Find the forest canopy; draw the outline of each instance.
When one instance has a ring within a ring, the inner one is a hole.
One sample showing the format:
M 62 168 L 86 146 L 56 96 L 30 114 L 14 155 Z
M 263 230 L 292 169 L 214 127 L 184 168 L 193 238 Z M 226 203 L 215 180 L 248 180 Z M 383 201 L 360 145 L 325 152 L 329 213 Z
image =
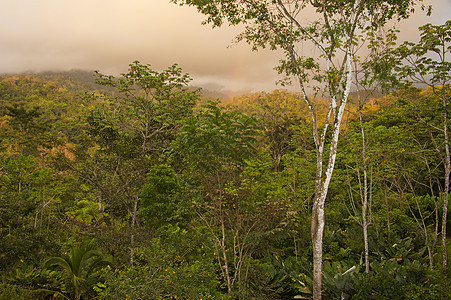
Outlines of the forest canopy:
M 241 95 L 227 101 L 204 96 L 203 90 L 190 87 L 191 77 L 176 64 L 155 71 L 151 65 L 135 61 L 130 64 L 127 72 L 118 76 L 86 72 L 52 73 L 0 76 L 0 299 L 311 299 L 314 295 L 314 249 L 311 232 L 318 190 L 318 172 L 323 179 L 327 165 L 318 165 L 319 138 L 312 134 L 312 127 L 320 134 L 325 157 L 336 151 L 336 161 L 325 198 L 325 218 L 321 265 L 321 292 L 324 299 L 445 299 L 449 297 L 450 269 L 447 263 L 449 238 L 448 199 L 451 168 L 449 144 L 450 61 L 451 25 L 449 21 L 439 26 L 428 24 L 420 27 L 420 42 L 378 45 L 378 60 L 367 60 L 362 65 L 374 67 L 375 72 L 356 75 L 355 84 L 347 92 L 333 82 L 348 75 L 327 70 L 329 87 L 337 90 L 337 102 L 348 102 L 341 115 L 340 138 L 334 147 L 334 134 L 327 127 L 337 128 L 333 110 L 328 93 L 302 94 L 282 89 Z M 309 61 L 301 60 L 301 65 L 308 69 Z M 220 12 L 207 7 L 218 18 Z M 315 105 L 314 119 L 309 104 Z

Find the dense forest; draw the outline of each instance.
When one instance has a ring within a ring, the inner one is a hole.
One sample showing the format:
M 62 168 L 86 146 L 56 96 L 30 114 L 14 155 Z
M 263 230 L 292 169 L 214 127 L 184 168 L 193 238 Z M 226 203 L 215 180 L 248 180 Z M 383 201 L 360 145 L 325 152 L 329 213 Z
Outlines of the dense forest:
M 312 282 L 311 213 L 315 181 L 315 148 L 306 106 L 299 95 L 283 90 L 239 96 L 224 104 L 204 98 L 200 91 L 187 88 L 190 78 L 175 65 L 162 72 L 153 71 L 149 66 L 134 62 L 127 73 L 118 78 L 85 72 L 1 76 L 0 239 L 1 299 L 286 299 L 311 297 Z M 440 241 L 444 181 L 442 106 L 432 89 L 409 87 L 385 96 L 353 92 L 345 117 L 337 164 L 327 201 L 324 259 L 323 295 L 328 299 L 446 299 L 449 295 L 449 268 L 443 268 Z M 369 258 L 366 267 L 362 207 L 363 197 L 369 197 L 367 219 Z M 327 108 L 319 97 L 316 102 L 324 115 Z M 358 99 L 366 100 L 358 106 Z
M 451 158 L 449 127 L 451 84 L 451 20 L 442 25 L 425 24 L 419 28 L 419 42 L 397 42 L 397 31 L 388 24 L 410 17 L 419 1 L 403 0 L 284 1 L 280 0 L 172 0 L 178 4 L 196 7 L 214 27 L 243 24 L 245 29 L 236 39 L 247 42 L 255 50 L 267 47 L 285 54 L 275 69 L 281 76 L 280 84 L 296 86 L 297 93 L 282 89 L 248 94 L 223 101 L 190 85 L 192 78 L 176 64 L 156 71 L 150 65 L 136 61 L 120 76 L 80 71 L 0 76 L 0 299 L 343 299 L 449 299 L 450 274 L 448 201 L 450 192 Z M 302 22 L 301 14 L 314 12 L 316 21 Z M 311 46 L 319 52 L 308 57 L 303 45 Z M 432 7 L 420 6 L 430 15 Z

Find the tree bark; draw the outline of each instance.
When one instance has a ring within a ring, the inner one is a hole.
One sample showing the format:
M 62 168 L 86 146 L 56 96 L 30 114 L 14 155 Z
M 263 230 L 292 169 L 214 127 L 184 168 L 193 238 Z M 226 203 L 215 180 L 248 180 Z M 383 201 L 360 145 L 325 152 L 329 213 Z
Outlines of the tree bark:
M 133 202 L 132 214 L 131 225 L 130 247 L 130 266 L 134 265 L 133 264 L 134 252 L 134 229 L 136 222 L 136 218 L 137 206 L 139 198 L 139 193 L 137 193 Z
M 312 213 L 312 227 L 311 225 L 313 248 L 313 274 L 314 279 L 313 286 L 313 296 L 314 300 L 320 300 L 322 297 L 321 287 L 322 289 L 322 259 L 323 237 L 325 222 L 324 206 L 333 172 L 335 165 L 338 147 L 338 143 L 341 123 L 348 98 L 352 81 L 352 58 L 349 46 L 346 56 L 346 77 L 345 88 L 343 92 L 340 105 L 337 112 L 337 106 L 336 97 L 332 96 L 329 112 L 333 117 L 333 130 L 329 150 L 329 155 L 324 180 L 322 177 L 322 167 L 323 153 L 325 142 L 325 134 L 328 126 L 324 128 L 320 143 L 318 145 L 317 132 L 314 132 L 315 140 L 317 143 L 317 169 L 315 198 Z M 314 124 L 314 128 L 317 128 L 317 124 Z
M 447 268 L 447 245 L 446 241 L 447 235 L 447 221 L 448 203 L 450 184 L 451 162 L 450 156 L 449 141 L 449 135 L 447 123 L 447 112 L 446 83 L 442 87 L 442 95 L 444 111 L 444 128 L 445 150 L 445 179 L 444 200 L 443 204 L 442 227 L 442 239 L 443 261 L 443 266 Z
M 365 255 L 365 272 L 369 275 L 369 253 L 368 230 L 368 221 L 367 217 L 368 203 L 368 168 L 366 156 L 366 143 L 365 132 L 363 124 L 362 112 L 359 109 L 359 119 L 361 128 L 362 140 L 362 150 L 363 174 L 364 178 L 363 187 L 363 195 L 361 195 L 362 207 L 362 224 L 364 241 Z M 358 104 L 361 105 L 361 103 Z

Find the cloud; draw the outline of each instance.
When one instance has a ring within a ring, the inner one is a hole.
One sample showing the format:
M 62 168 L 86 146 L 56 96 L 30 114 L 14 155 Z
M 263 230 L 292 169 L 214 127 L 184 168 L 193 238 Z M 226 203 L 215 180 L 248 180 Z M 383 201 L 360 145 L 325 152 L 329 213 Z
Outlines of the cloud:
M 277 63 L 280 54 L 269 51 L 252 52 L 247 44 L 232 44 L 233 37 L 240 32 L 242 28 L 226 27 L 215 29 L 200 24 L 204 17 L 191 7 L 180 7 L 166 0 L 20 0 L 1 0 L 0 5 L 0 73 L 54 70 L 64 70 L 76 68 L 87 69 L 98 69 L 105 73 L 117 74 L 126 71 L 128 64 L 135 60 L 150 64 L 156 69 L 162 69 L 176 62 L 199 83 L 218 85 L 231 89 L 269 90 L 275 88 L 276 74 L 272 69 Z M 416 18 L 403 29 L 403 35 L 411 38 L 418 34 L 415 29 L 420 24 L 425 23 L 424 18 Z M 434 0 L 433 2 L 441 7 L 435 20 L 448 18 L 451 4 L 446 0 Z

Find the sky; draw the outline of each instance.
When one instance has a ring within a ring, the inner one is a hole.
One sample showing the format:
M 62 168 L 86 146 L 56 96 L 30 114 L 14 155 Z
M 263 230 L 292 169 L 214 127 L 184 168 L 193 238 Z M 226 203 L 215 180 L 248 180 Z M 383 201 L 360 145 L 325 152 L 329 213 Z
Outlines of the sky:
M 98 70 L 105 74 L 117 75 L 126 71 L 130 63 L 137 60 L 145 64 L 149 64 L 156 70 L 160 71 L 176 63 L 194 79 L 192 84 L 223 92 L 270 91 L 277 88 L 275 82 L 280 79 L 273 69 L 281 57 L 280 53 L 268 50 L 255 52 L 245 43 L 233 43 L 234 38 L 243 28 L 226 26 L 213 29 L 208 25 L 200 25 L 204 17 L 193 7 L 179 6 L 167 0 L 0 0 L 0 74 L 49 71 L 61 71 L 75 69 Z M 407 21 L 398 25 L 401 32 L 400 40 L 418 40 L 418 26 L 426 23 L 443 24 L 451 15 L 451 0 L 424 0 L 424 4 L 432 4 L 434 9 L 431 17 L 426 17 L 423 12 L 416 14 Z

